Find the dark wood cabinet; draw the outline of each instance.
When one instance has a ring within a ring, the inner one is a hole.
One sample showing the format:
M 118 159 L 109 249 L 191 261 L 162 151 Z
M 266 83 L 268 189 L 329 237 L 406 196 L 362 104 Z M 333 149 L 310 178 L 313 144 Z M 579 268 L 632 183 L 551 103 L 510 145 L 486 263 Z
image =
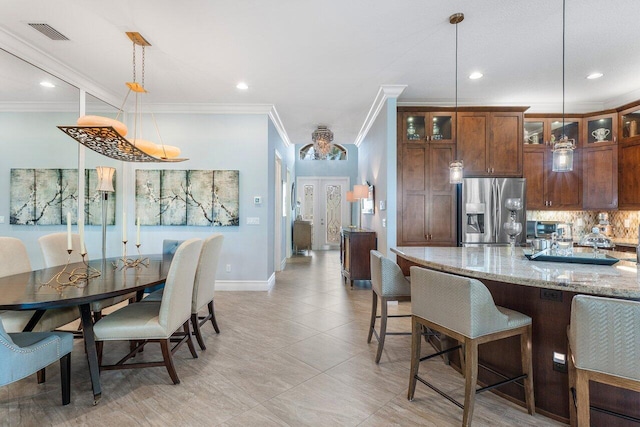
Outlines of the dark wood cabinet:
M 341 236 L 340 254 L 341 258 L 341 273 L 344 280 L 349 282 L 352 287 L 354 280 L 371 280 L 370 269 L 370 251 L 377 249 L 377 240 L 375 232 L 362 229 L 341 229 Z
M 427 112 L 413 111 L 400 114 L 401 119 L 398 124 L 400 132 L 399 139 L 404 142 L 411 143 L 430 141 L 436 143 L 450 143 L 455 141 L 455 120 L 454 113 L 449 111 L 431 111 Z
M 589 146 L 583 149 L 583 209 L 616 209 L 618 206 L 618 146 L 615 144 L 595 144 L 598 146 Z
M 636 210 L 640 209 L 640 175 L 638 172 L 638 165 L 640 165 L 640 139 L 631 143 L 621 143 L 619 147 L 618 178 L 619 202 L 618 209 L 632 209 Z
M 457 158 L 464 161 L 464 177 L 502 176 L 507 177 L 521 177 L 523 172 L 523 108 L 514 108 L 503 111 L 487 111 L 487 108 L 483 108 L 478 111 L 462 111 L 458 113 L 457 150 Z
M 441 245 L 456 245 L 456 211 L 455 186 L 449 183 L 449 165 L 455 158 L 455 145 L 438 143 L 405 144 L 401 143 L 399 147 L 399 154 L 398 184 L 399 206 L 398 219 L 398 245 L 404 246 Z
M 583 141 L 584 147 L 587 147 L 603 145 L 611 145 L 617 143 L 618 121 L 618 114 L 616 110 L 610 110 L 593 114 L 585 115 L 583 129 Z

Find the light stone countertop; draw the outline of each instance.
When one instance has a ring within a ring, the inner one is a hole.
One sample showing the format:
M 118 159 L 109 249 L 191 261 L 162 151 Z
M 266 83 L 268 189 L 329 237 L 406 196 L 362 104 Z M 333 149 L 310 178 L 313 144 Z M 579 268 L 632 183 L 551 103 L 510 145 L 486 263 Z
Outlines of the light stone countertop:
M 435 270 L 477 278 L 528 286 L 569 291 L 573 292 L 640 300 L 640 280 L 634 254 L 610 251 L 601 251 L 622 260 L 611 266 L 529 260 L 524 256 L 523 248 L 516 248 L 516 254 L 512 256 L 508 247 L 485 246 L 487 247 L 402 247 L 394 248 L 390 250 L 404 259 Z M 633 262 L 624 260 L 634 258 Z

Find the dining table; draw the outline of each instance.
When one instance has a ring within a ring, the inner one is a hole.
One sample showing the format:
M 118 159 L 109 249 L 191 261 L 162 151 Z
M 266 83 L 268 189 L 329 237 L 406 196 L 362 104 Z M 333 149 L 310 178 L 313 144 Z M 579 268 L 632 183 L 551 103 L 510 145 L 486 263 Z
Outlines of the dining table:
M 36 310 L 23 331 L 31 331 L 42 317 L 46 310 L 74 306 L 78 306 L 94 399 L 94 405 L 98 403 L 101 397 L 100 369 L 96 350 L 91 309 L 91 302 L 136 292 L 138 301 L 142 298 L 145 288 L 164 283 L 171 263 L 172 255 L 143 255 L 136 259 L 129 259 L 126 266 L 120 257 L 94 260 L 46 268 L 0 278 L 0 310 Z M 69 272 L 79 275 L 88 273 L 89 278 L 85 280 L 69 280 Z

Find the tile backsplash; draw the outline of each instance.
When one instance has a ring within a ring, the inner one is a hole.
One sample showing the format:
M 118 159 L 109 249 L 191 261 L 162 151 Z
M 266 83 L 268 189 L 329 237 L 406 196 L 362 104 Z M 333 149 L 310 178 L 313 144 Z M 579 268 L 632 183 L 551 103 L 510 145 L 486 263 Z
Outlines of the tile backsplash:
M 531 210 L 527 212 L 527 220 L 556 221 L 573 223 L 573 227 L 574 235 L 580 238 L 585 234 L 590 232 L 591 228 L 598 225 L 598 213 L 605 212 L 609 214 L 609 222 L 612 226 L 613 232 L 613 236 L 608 236 L 617 239 L 638 239 L 638 232 L 640 224 L 640 211 L 547 211 Z M 579 219 L 583 219 L 581 227 Z

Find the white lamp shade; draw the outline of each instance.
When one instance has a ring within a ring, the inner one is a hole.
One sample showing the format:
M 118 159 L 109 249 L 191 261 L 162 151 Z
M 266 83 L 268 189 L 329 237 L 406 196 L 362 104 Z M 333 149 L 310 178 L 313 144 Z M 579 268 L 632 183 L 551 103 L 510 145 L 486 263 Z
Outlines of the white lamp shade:
M 369 195 L 369 187 L 366 185 L 355 185 L 353 191 L 353 197 L 356 199 L 367 199 Z
M 110 167 L 105 167 L 99 166 L 96 167 L 98 178 L 98 186 L 97 191 L 111 192 L 115 192 L 113 185 L 113 176 L 116 168 Z

